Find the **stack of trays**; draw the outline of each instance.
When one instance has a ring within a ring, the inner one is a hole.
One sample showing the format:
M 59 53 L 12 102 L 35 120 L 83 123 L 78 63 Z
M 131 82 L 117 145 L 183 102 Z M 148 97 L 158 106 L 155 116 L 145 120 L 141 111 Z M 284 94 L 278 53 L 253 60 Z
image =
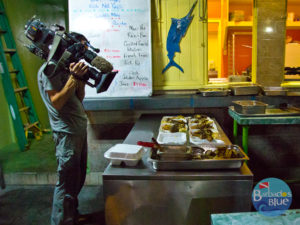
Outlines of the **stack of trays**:
M 213 120 L 209 117 L 205 115 L 194 115 L 191 117 L 185 117 L 181 115 L 177 116 L 166 116 L 162 118 L 160 126 L 157 140 L 159 144 L 177 145 L 181 145 L 186 144 L 188 139 L 191 144 L 199 145 L 200 144 L 225 144 L 222 140 L 218 139 L 220 135 L 216 125 Z

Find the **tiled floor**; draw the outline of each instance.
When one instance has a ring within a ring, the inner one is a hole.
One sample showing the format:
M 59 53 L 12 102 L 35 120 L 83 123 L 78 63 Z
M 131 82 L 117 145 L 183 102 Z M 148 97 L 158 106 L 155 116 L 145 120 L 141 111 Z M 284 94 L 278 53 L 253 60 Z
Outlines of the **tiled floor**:
M 53 192 L 54 186 L 47 185 L 31 186 L 13 186 L 9 185 L 3 190 L 0 189 L 0 225 L 50 225 L 50 218 Z M 79 212 L 87 219 L 81 224 L 90 225 L 105 225 L 104 214 L 104 207 L 102 186 L 84 186 L 79 196 Z

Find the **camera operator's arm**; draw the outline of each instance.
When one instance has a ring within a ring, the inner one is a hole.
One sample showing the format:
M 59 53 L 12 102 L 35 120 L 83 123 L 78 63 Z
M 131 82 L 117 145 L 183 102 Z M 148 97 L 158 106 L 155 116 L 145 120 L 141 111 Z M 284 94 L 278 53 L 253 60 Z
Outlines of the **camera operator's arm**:
M 76 94 L 80 101 L 82 102 L 85 96 L 85 85 L 86 83 L 84 81 L 78 80 L 77 79 L 78 85 L 76 90 Z
M 67 101 L 72 95 L 76 91 L 78 84 L 79 80 L 75 79 L 73 75 L 70 75 L 68 80 L 63 88 L 59 91 L 52 90 L 48 91 L 47 92 L 54 108 L 59 111 L 65 104 Z M 70 70 L 71 74 L 73 74 L 79 77 L 84 75 L 87 72 L 88 68 L 84 63 L 80 62 L 78 63 L 72 63 L 70 66 Z

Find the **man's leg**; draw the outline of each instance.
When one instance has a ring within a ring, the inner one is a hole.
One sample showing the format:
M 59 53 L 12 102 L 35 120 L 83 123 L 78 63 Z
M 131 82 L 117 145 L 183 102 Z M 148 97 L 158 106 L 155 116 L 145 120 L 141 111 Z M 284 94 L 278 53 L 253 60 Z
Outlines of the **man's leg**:
M 81 137 L 82 142 L 81 143 L 81 147 L 82 151 L 81 152 L 80 169 L 80 181 L 77 192 L 77 196 L 78 196 L 85 182 L 86 177 L 87 163 L 87 134 L 83 135 Z M 78 209 L 78 198 L 76 198 L 76 220 L 79 221 L 79 220 L 84 218 L 80 217 Z
M 56 145 L 56 155 L 58 163 L 57 173 L 58 175 L 58 181 L 55 187 L 53 201 L 53 205 L 51 221 L 51 225 L 73 225 L 75 221 L 76 215 L 77 202 L 78 188 L 80 184 L 80 169 L 81 149 L 77 147 L 80 143 L 79 138 L 77 138 L 72 135 L 64 133 L 55 133 L 53 134 Z
M 87 163 L 87 156 L 88 158 L 87 151 L 87 147 L 88 149 L 87 142 L 87 136 L 86 132 L 84 136 L 83 134 L 82 143 L 81 159 L 80 162 L 80 171 L 81 175 L 80 178 L 80 182 L 78 194 L 82 188 L 85 182 L 86 177 Z

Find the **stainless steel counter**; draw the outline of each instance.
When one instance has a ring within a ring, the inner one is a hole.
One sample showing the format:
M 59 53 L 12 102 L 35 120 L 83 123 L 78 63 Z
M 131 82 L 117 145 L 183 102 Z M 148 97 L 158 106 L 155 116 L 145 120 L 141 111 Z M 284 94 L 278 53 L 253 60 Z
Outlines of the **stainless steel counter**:
M 253 180 L 253 175 L 245 163 L 240 169 L 234 170 L 180 171 L 155 171 L 147 161 L 147 153 L 136 167 L 108 166 L 103 174 L 103 181 L 105 204 L 106 225 L 118 224 L 127 225 L 145 225 L 149 224 L 158 225 L 177 225 L 210 224 L 210 213 L 218 213 L 250 211 L 251 205 L 251 195 Z M 158 129 L 162 115 L 150 115 L 142 115 L 133 128 L 123 143 L 132 144 L 136 144 L 137 141 L 151 141 L 151 137 L 157 137 Z M 231 143 L 220 127 L 218 127 L 225 142 L 229 144 Z
M 145 97 L 121 97 L 117 98 L 115 97 L 89 98 L 85 98 L 83 102 L 84 107 L 86 111 L 95 111 L 118 110 L 158 110 L 181 109 L 210 108 L 213 107 L 226 107 L 232 105 L 232 101 L 241 100 L 253 100 L 262 101 L 271 105 L 278 105 L 282 103 L 287 103 L 294 105 L 299 103 L 299 96 L 234 96 L 210 97 L 205 97 L 198 94 L 188 95 L 190 94 L 185 95 L 179 94 L 177 95 L 173 94 L 170 95 L 161 95 Z

